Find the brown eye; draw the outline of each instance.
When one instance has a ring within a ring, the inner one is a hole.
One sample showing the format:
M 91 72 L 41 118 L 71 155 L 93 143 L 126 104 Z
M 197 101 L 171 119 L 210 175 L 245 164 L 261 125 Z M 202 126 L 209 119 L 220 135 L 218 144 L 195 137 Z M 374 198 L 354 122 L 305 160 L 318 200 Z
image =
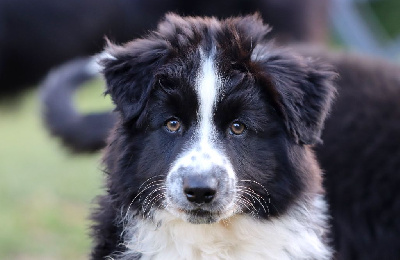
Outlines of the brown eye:
M 235 135 L 240 135 L 244 133 L 242 132 L 244 132 L 246 128 L 244 124 L 240 122 L 236 122 L 238 121 L 234 122 L 233 122 L 230 127 L 230 132 Z
M 181 125 L 179 121 L 180 120 L 175 119 L 171 119 L 167 121 L 165 125 L 168 131 L 172 132 L 176 132 L 180 129 Z

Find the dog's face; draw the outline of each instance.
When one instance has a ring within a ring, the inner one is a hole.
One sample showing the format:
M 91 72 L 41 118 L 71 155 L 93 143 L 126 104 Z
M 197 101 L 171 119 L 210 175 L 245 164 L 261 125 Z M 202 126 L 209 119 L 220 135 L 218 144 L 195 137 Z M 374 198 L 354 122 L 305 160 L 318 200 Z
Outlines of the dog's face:
M 308 169 L 313 161 L 305 145 L 317 142 L 334 91 L 330 81 L 333 75 L 324 67 L 304 58 L 279 52 L 261 42 L 268 30 L 255 16 L 219 22 L 213 19 L 184 19 L 170 14 L 157 31 L 145 39 L 134 41 L 122 47 L 111 46 L 108 51 L 110 56 L 103 60 L 104 72 L 108 87 L 121 118 L 106 156 L 107 167 L 110 172 L 110 191 L 123 208 L 147 217 L 157 210 L 165 209 L 175 216 L 191 223 L 212 223 L 236 214 L 249 214 L 263 218 L 282 214 L 299 195 L 319 180 L 319 176 L 313 176 Z
M 242 206 L 249 206 L 247 201 L 242 198 L 247 191 L 247 199 L 259 199 L 263 208 L 263 214 L 269 214 L 269 204 L 257 197 L 244 181 L 254 179 L 254 175 L 264 176 L 268 180 L 272 175 L 271 170 L 277 165 L 272 146 L 278 146 L 278 138 L 285 134 L 283 126 L 278 124 L 274 117 L 273 109 L 262 99 L 263 95 L 251 76 L 238 71 L 224 71 L 218 66 L 220 62 L 213 52 L 205 53 L 203 49 L 194 50 L 189 60 L 196 61 L 191 67 L 181 71 L 180 75 L 162 75 L 163 81 L 151 103 L 158 105 L 150 113 L 150 117 L 163 115 L 153 127 L 158 132 L 156 137 L 167 141 L 171 148 L 158 155 L 169 154 L 170 160 L 166 163 L 169 167 L 166 172 L 165 189 L 167 209 L 174 214 L 194 223 L 213 222 L 242 210 Z M 182 64 L 174 64 L 180 67 L 191 62 L 182 58 Z M 267 194 L 258 194 L 267 198 Z M 258 164 L 253 168 L 248 165 Z M 276 147 L 279 151 L 284 147 Z M 261 193 L 269 192 L 264 189 Z M 156 150 L 163 150 L 161 146 Z M 257 190 L 263 189 L 260 185 Z M 263 157 L 262 161 L 256 160 Z

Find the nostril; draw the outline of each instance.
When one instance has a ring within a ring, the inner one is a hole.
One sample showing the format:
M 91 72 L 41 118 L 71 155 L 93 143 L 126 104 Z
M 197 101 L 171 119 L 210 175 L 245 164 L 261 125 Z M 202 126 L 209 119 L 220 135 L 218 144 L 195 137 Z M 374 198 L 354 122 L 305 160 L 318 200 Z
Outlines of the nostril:
M 184 178 L 183 183 L 183 190 L 187 200 L 193 203 L 201 204 L 206 203 L 210 203 L 214 198 L 216 194 L 217 190 L 217 183 L 216 179 L 212 178 L 200 178 L 197 176 L 195 177 L 188 177 Z
M 216 193 L 216 190 L 214 190 L 210 189 L 210 190 L 205 192 L 204 197 L 204 202 L 207 203 L 211 202 L 214 197 Z
M 195 192 L 191 190 L 184 190 L 187 198 L 190 200 L 195 198 Z
M 213 199 L 216 193 L 216 190 L 209 188 L 202 188 L 196 187 L 198 188 L 186 188 L 185 187 L 184 192 L 188 201 L 200 204 L 205 203 L 210 203 Z

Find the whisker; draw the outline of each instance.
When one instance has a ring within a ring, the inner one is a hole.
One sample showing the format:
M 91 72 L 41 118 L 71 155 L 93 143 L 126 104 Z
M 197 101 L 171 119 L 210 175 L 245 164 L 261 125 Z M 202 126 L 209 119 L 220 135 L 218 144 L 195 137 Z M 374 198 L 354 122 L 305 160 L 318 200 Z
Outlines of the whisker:
M 164 184 L 162 184 L 155 183 L 151 185 L 147 185 L 146 187 L 139 191 L 139 193 L 133 198 L 128 207 L 126 211 L 125 218 L 127 214 L 129 214 L 130 209 L 135 200 L 139 197 L 139 202 L 142 194 L 143 193 L 147 190 L 154 187 L 162 186 Z
M 158 195 L 154 196 L 153 197 L 146 208 L 144 211 L 145 212 L 148 208 L 149 210 L 147 211 L 146 218 L 150 218 L 150 216 L 152 205 L 154 205 L 159 201 L 165 197 L 163 193 L 159 193 Z
M 155 196 L 151 196 L 154 194 L 158 192 L 158 191 L 165 190 L 167 189 L 164 187 L 160 187 L 156 189 L 155 189 L 150 193 L 148 194 L 143 202 L 142 208 L 145 212 L 146 209 L 143 207 L 146 207 L 147 209 L 147 207 L 151 202 L 153 198 L 151 198 L 157 196 L 158 194 L 155 195 Z
M 270 195 L 267 189 L 260 183 L 256 181 L 252 180 L 238 180 L 240 181 L 247 182 L 251 182 L 256 184 L 263 188 L 264 192 L 265 190 L 268 196 L 269 198 L 270 196 Z
M 242 199 L 244 199 L 250 203 L 251 203 L 253 207 L 256 202 L 255 197 L 251 194 L 245 191 L 244 191 L 242 195 L 247 195 L 251 198 L 248 198 L 244 196 L 242 196 Z M 260 201 L 258 201 L 259 203 L 260 205 Z M 256 211 L 255 207 L 254 208 Z
M 126 219 L 129 213 L 131 207 L 134 202 L 137 198 L 141 196 L 142 193 L 151 188 L 163 185 L 163 181 L 162 179 L 158 180 L 153 180 L 154 178 L 166 176 L 163 173 L 163 175 L 159 175 L 153 176 L 145 180 L 139 187 L 139 191 L 136 195 L 132 200 L 129 205 L 126 211 L 126 213 L 124 217 L 122 217 L 122 219 Z M 144 187 L 142 186 L 147 185 Z M 150 183 L 148 182 L 151 181 Z M 139 199 L 140 201 L 140 198 Z
M 256 209 L 251 201 L 243 197 L 242 197 L 238 199 L 238 202 L 241 203 L 242 206 L 246 207 L 249 211 L 250 212 L 254 211 L 248 207 L 250 206 L 251 208 L 252 206 L 255 211 Z
M 241 205 L 246 207 L 250 213 L 251 212 L 256 211 L 256 209 L 254 205 L 254 199 L 253 202 L 251 201 L 247 198 L 243 196 L 242 196 L 244 191 L 241 187 L 245 187 L 243 186 L 239 186 L 238 185 L 239 189 L 236 189 L 242 193 L 242 194 L 239 194 L 237 193 L 235 200 L 241 203 Z M 249 206 L 253 208 L 254 209 L 250 209 Z M 242 212 L 244 211 L 242 210 L 241 210 Z
M 260 183 L 256 181 L 252 180 L 240 180 L 238 181 L 249 182 L 256 184 L 262 188 L 267 194 L 267 202 L 264 197 L 259 194 L 249 187 L 239 185 L 238 187 L 243 188 L 246 190 L 246 194 L 252 197 L 258 201 L 263 208 L 265 213 L 267 213 L 269 217 L 270 216 L 270 212 L 269 205 L 272 205 L 276 210 L 276 208 L 271 202 L 271 197 L 269 191 Z M 263 203 L 259 200 L 261 199 L 264 203 Z M 264 204 L 266 206 L 266 210 L 264 206 Z
M 258 215 L 254 212 L 256 212 L 256 208 L 254 206 L 248 199 L 244 199 L 242 196 L 238 201 L 238 203 L 248 209 L 250 215 L 255 216 L 256 216 Z M 249 204 L 250 206 L 254 209 L 249 208 Z M 243 210 L 242 211 L 243 213 Z
M 254 203 L 254 199 L 258 201 L 258 202 L 262 207 L 265 213 L 267 213 L 269 216 L 269 208 L 266 200 L 260 195 L 250 188 L 249 187 L 245 187 L 247 188 L 243 193 L 249 196 L 250 196 Z M 267 208 L 267 211 L 264 206 L 264 205 L 264 203 Z

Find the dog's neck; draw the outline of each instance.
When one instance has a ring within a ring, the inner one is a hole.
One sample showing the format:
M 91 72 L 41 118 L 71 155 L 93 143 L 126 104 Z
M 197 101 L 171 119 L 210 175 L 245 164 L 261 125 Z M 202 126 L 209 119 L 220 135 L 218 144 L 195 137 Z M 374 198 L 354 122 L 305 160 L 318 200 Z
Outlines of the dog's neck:
M 119 259 L 162 260 L 168 259 L 181 260 L 203 260 L 216 259 L 220 260 L 275 259 L 316 259 L 320 260 L 331 259 L 331 250 L 323 241 L 326 236 L 326 206 L 322 197 L 318 196 L 310 203 L 298 203 L 282 216 L 268 220 L 260 220 L 248 215 L 237 215 L 218 223 L 210 224 L 191 224 L 178 219 L 164 210 L 156 212 L 153 220 L 133 218 L 125 225 L 124 234 L 124 243 L 127 251 L 115 258 Z

